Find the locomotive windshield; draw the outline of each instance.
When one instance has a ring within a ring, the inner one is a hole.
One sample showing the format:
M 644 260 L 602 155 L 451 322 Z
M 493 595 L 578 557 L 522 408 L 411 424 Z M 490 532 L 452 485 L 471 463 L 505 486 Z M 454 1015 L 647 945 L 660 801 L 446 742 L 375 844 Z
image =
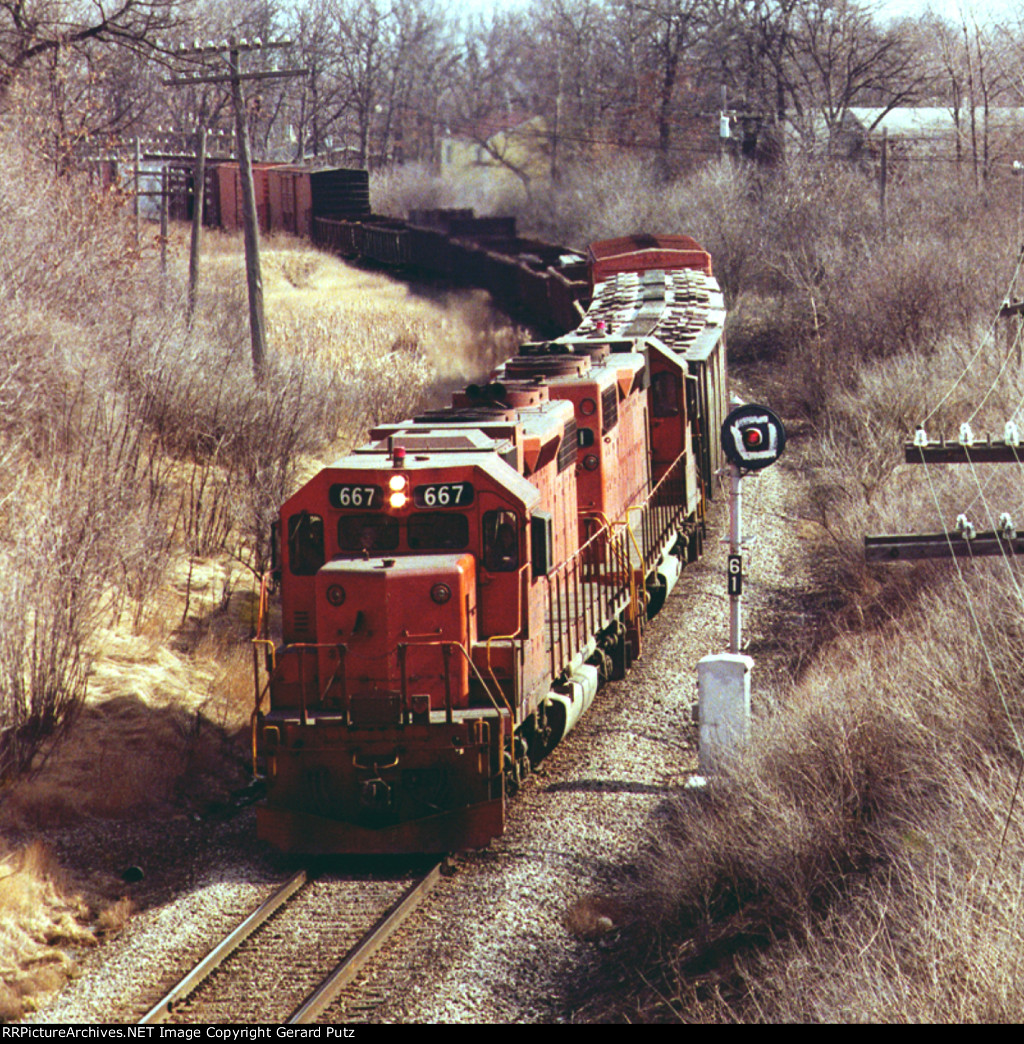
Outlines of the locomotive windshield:
M 389 551 L 397 549 L 399 541 L 399 524 L 397 519 L 383 514 L 344 515 L 338 522 L 338 541 L 340 549 L 344 551 Z
M 293 575 L 302 576 L 314 576 L 325 562 L 324 535 L 324 527 L 322 517 L 303 511 L 288 518 L 288 544 L 290 568 Z
M 469 523 L 466 515 L 440 512 L 424 512 L 410 517 L 408 521 L 408 545 L 411 550 L 462 549 L 469 544 Z
M 469 545 L 470 529 L 468 517 L 460 513 L 444 512 L 425 512 L 412 515 L 407 521 L 407 547 L 414 551 L 464 549 Z M 382 514 L 343 515 L 338 524 L 338 544 L 341 551 L 355 552 L 394 551 L 399 547 L 402 523 L 396 518 Z

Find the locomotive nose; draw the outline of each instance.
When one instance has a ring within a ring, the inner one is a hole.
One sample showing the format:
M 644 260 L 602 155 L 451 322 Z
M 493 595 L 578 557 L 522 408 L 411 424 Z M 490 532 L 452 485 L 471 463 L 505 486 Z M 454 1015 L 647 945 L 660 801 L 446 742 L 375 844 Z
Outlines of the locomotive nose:
M 469 695 L 468 652 L 476 639 L 475 560 L 471 554 L 463 553 L 329 561 L 317 574 L 317 632 L 321 643 L 317 652 L 319 679 L 335 679 L 329 694 L 347 702 L 351 725 L 363 728 L 376 728 L 399 722 L 406 713 L 429 721 L 429 711 L 468 705 Z M 337 647 L 345 648 L 341 658 Z

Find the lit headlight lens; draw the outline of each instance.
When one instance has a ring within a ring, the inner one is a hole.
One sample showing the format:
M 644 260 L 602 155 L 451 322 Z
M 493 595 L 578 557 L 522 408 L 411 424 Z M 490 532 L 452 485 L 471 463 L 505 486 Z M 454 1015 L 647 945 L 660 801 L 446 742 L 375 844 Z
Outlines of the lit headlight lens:
M 392 474 L 389 479 L 389 489 L 395 492 L 406 490 L 407 481 L 404 475 Z
M 390 506 L 395 509 L 404 507 L 408 501 L 407 495 L 403 492 L 394 492 L 390 494 L 389 501 Z

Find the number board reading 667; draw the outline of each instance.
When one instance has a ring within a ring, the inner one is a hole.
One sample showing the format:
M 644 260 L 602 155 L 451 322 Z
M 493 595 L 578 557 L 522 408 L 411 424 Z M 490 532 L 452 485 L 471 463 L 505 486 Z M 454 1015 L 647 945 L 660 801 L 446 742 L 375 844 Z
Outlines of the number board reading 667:
M 383 505 L 383 492 L 381 486 L 371 485 L 347 484 L 333 484 L 329 490 L 329 502 L 332 507 L 346 509 L 377 510 Z
M 437 508 L 460 507 L 467 506 L 473 502 L 474 496 L 473 486 L 466 482 L 432 484 L 415 487 L 413 491 L 413 500 L 417 507 Z

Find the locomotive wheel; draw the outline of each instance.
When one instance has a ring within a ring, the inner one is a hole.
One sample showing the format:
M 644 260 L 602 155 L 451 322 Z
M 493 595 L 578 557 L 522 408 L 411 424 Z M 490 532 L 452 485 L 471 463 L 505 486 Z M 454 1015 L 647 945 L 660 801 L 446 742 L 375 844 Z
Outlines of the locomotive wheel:
M 513 758 L 507 750 L 504 755 L 504 779 L 506 796 L 510 798 L 514 796 L 518 791 L 521 783 L 520 766 L 519 760 Z
M 652 619 L 664 606 L 667 596 L 667 584 L 655 579 L 653 583 L 647 588 L 648 594 L 648 598 L 646 610 L 647 618 Z
M 625 677 L 632 662 L 632 646 L 623 632 L 610 649 L 610 657 L 612 665 L 612 680 L 620 680 Z

